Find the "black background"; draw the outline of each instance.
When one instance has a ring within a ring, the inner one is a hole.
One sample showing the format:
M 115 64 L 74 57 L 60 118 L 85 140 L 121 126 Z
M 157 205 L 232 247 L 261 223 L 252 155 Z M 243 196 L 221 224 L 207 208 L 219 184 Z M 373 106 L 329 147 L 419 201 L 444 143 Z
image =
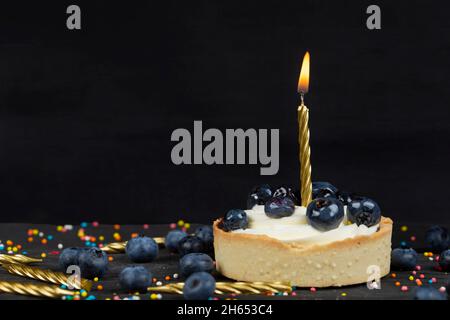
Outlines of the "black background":
M 296 88 L 301 59 L 307 49 L 311 54 L 311 85 L 306 100 L 311 112 L 310 119 L 313 180 L 327 180 L 342 188 L 368 195 L 379 202 L 385 214 L 399 221 L 422 221 L 426 224 L 448 222 L 449 163 L 450 39 L 450 7 L 443 1 L 362 1 L 165 1 L 122 2 L 99 1 L 11 2 L 0 4 L 0 221 L 75 223 L 81 220 L 120 223 L 159 223 L 176 221 L 179 217 L 194 222 L 207 222 L 233 208 L 244 206 L 247 192 L 253 185 L 263 183 L 298 185 L 298 155 L 296 107 L 299 101 Z M 280 128 L 280 170 L 277 176 L 259 176 L 259 166 L 240 165 L 228 166 L 176 166 L 171 163 L 171 132 L 177 128 L 192 129 L 194 120 L 202 120 L 205 128 Z M 66 7 L 71 4 L 80 4 L 82 12 L 82 31 L 71 31 L 66 28 Z M 371 31 L 366 28 L 366 9 L 369 4 L 379 4 L 382 11 L 382 29 Z

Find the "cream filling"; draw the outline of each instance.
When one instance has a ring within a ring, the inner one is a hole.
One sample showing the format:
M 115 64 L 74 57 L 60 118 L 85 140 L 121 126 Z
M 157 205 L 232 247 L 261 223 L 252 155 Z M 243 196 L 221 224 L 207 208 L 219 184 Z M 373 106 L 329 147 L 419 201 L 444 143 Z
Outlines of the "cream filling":
M 291 216 L 277 219 L 270 218 L 265 214 L 263 205 L 257 205 L 250 210 L 245 210 L 249 219 L 249 228 L 236 230 L 232 232 L 245 234 L 264 235 L 286 242 L 292 242 L 306 244 L 323 244 L 351 238 L 362 235 L 371 235 L 377 231 L 379 225 L 368 227 L 364 225 L 348 224 L 346 216 L 338 228 L 328 231 L 320 231 L 308 224 L 306 216 L 306 208 L 297 206 L 294 212 Z

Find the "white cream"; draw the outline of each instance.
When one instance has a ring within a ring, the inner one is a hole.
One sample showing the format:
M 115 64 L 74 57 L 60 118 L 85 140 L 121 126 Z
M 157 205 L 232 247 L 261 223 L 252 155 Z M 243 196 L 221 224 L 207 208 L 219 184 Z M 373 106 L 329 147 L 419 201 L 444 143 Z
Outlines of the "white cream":
M 306 217 L 306 207 L 296 207 L 294 212 L 291 216 L 278 219 L 270 218 L 266 216 L 263 205 L 258 205 L 249 210 L 245 210 L 249 219 L 249 228 L 236 230 L 232 232 L 247 234 L 264 235 L 286 242 L 292 242 L 306 244 L 323 244 L 355 237 L 361 235 L 371 235 L 377 231 L 378 225 L 370 227 L 363 225 L 358 226 L 355 224 L 346 224 L 346 216 L 338 228 L 328 231 L 320 231 L 308 224 Z

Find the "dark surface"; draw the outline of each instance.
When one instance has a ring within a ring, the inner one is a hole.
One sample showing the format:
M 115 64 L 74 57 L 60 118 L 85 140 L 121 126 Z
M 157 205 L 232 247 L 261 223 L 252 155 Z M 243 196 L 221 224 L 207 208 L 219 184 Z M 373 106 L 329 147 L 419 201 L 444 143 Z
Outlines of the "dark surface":
M 207 222 L 231 208 L 244 207 L 246 194 L 254 184 L 264 183 L 298 185 L 298 160 L 296 106 L 299 101 L 296 88 L 301 56 L 309 49 L 312 59 L 310 92 L 305 99 L 311 110 L 310 116 L 313 180 L 328 180 L 340 187 L 372 197 L 378 201 L 385 214 L 396 219 L 428 223 L 449 222 L 447 200 L 438 198 L 448 189 L 449 138 L 450 64 L 449 1 L 376 1 L 382 10 L 382 30 L 366 30 L 366 8 L 373 1 L 210 1 L 140 1 L 132 4 L 79 0 L 82 11 L 82 31 L 66 30 L 66 8 L 71 1 L 46 2 L 18 1 L 3 3 L 0 18 L 0 205 L 2 222 L 26 222 L 57 223 L 63 221 L 77 222 L 86 219 L 112 223 L 166 223 L 182 215 L 199 222 Z M 204 128 L 281 128 L 280 169 L 278 176 L 260 177 L 258 166 L 175 166 L 170 162 L 171 132 L 178 127 L 192 129 L 193 120 L 204 120 Z
M 332 299 L 373 299 L 377 300 L 400 299 L 411 299 L 413 290 L 416 286 L 415 282 L 408 280 L 411 272 L 403 272 L 393 271 L 398 275 L 395 279 L 389 276 L 382 279 L 382 290 L 368 290 L 365 284 L 340 288 L 319 289 L 314 293 L 307 288 L 296 290 L 297 296 L 273 296 L 269 297 L 260 295 L 242 296 L 236 296 L 235 299 Z M 83 244 L 77 237 L 76 225 L 74 231 L 63 233 L 56 232 L 56 226 L 43 225 L 9 224 L 0 224 L 0 239 L 4 244 L 8 239 L 21 244 L 30 256 L 38 256 L 43 252 L 51 252 L 57 249 L 57 243 L 63 243 L 65 247 L 74 246 L 82 246 Z M 112 298 L 115 292 L 122 298 L 129 296 L 118 288 L 118 275 L 125 266 L 131 264 L 124 254 L 113 255 L 114 261 L 110 263 L 110 268 L 105 278 L 98 283 L 104 286 L 104 291 L 90 291 L 99 299 Z M 162 249 L 159 256 L 154 262 L 143 264 L 151 270 L 154 276 L 166 284 L 164 277 L 178 272 L 178 256 L 174 254 L 169 254 L 166 249 Z M 411 235 L 415 235 L 418 240 L 409 243 L 421 253 L 425 247 L 423 242 L 424 228 L 419 225 L 410 225 L 407 232 L 399 232 L 400 224 L 395 229 L 393 240 L 393 247 L 397 247 L 401 241 L 409 240 Z M 424 283 L 432 277 L 437 277 L 437 282 L 434 286 L 439 287 L 445 285 L 449 279 L 449 274 L 433 270 L 436 263 L 426 260 L 423 254 L 419 254 L 420 259 L 419 263 L 423 268 L 416 277 L 422 272 L 425 276 Z M 152 236 L 164 236 L 170 228 L 165 225 L 151 225 L 148 231 L 137 225 L 135 226 L 122 226 L 119 232 L 125 240 L 134 232 L 143 233 Z M 39 244 L 39 236 L 31 243 L 26 242 L 28 228 L 36 228 L 48 235 L 54 235 L 54 240 L 49 241 L 47 245 Z M 104 234 L 106 242 L 112 241 L 112 235 L 115 231 L 111 225 L 102 225 L 96 228 L 92 227 L 85 228 L 87 234 L 97 236 Z M 58 269 L 57 264 L 58 259 L 57 255 L 49 254 L 42 266 L 45 268 Z M 0 268 L 0 280 L 25 281 L 24 278 L 10 275 Z M 1 294 L 0 299 L 35 299 L 27 297 L 5 294 Z M 410 290 L 405 293 L 400 291 L 400 288 L 394 285 L 395 281 L 400 281 L 402 285 L 408 285 Z M 179 299 L 183 297 L 177 295 L 163 294 L 163 299 Z M 149 300 L 149 294 L 139 296 L 143 300 Z M 230 296 L 220 296 L 221 300 Z M 216 279 L 223 279 L 217 274 Z M 341 295 L 346 292 L 346 296 Z

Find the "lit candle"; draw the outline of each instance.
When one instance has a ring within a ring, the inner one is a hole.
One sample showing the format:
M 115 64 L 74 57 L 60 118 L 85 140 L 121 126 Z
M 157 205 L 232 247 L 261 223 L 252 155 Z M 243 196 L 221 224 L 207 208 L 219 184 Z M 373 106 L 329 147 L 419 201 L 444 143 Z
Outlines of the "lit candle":
M 309 111 L 304 102 L 304 95 L 308 92 L 309 82 L 310 58 L 309 52 L 306 53 L 303 59 L 298 85 L 298 91 L 301 96 L 301 104 L 298 108 L 298 114 L 299 136 L 298 135 L 299 147 L 300 173 L 301 199 L 302 206 L 306 207 L 312 200 L 312 190 L 311 171 L 310 156 L 309 133 L 309 127 L 308 123 L 309 119 Z

